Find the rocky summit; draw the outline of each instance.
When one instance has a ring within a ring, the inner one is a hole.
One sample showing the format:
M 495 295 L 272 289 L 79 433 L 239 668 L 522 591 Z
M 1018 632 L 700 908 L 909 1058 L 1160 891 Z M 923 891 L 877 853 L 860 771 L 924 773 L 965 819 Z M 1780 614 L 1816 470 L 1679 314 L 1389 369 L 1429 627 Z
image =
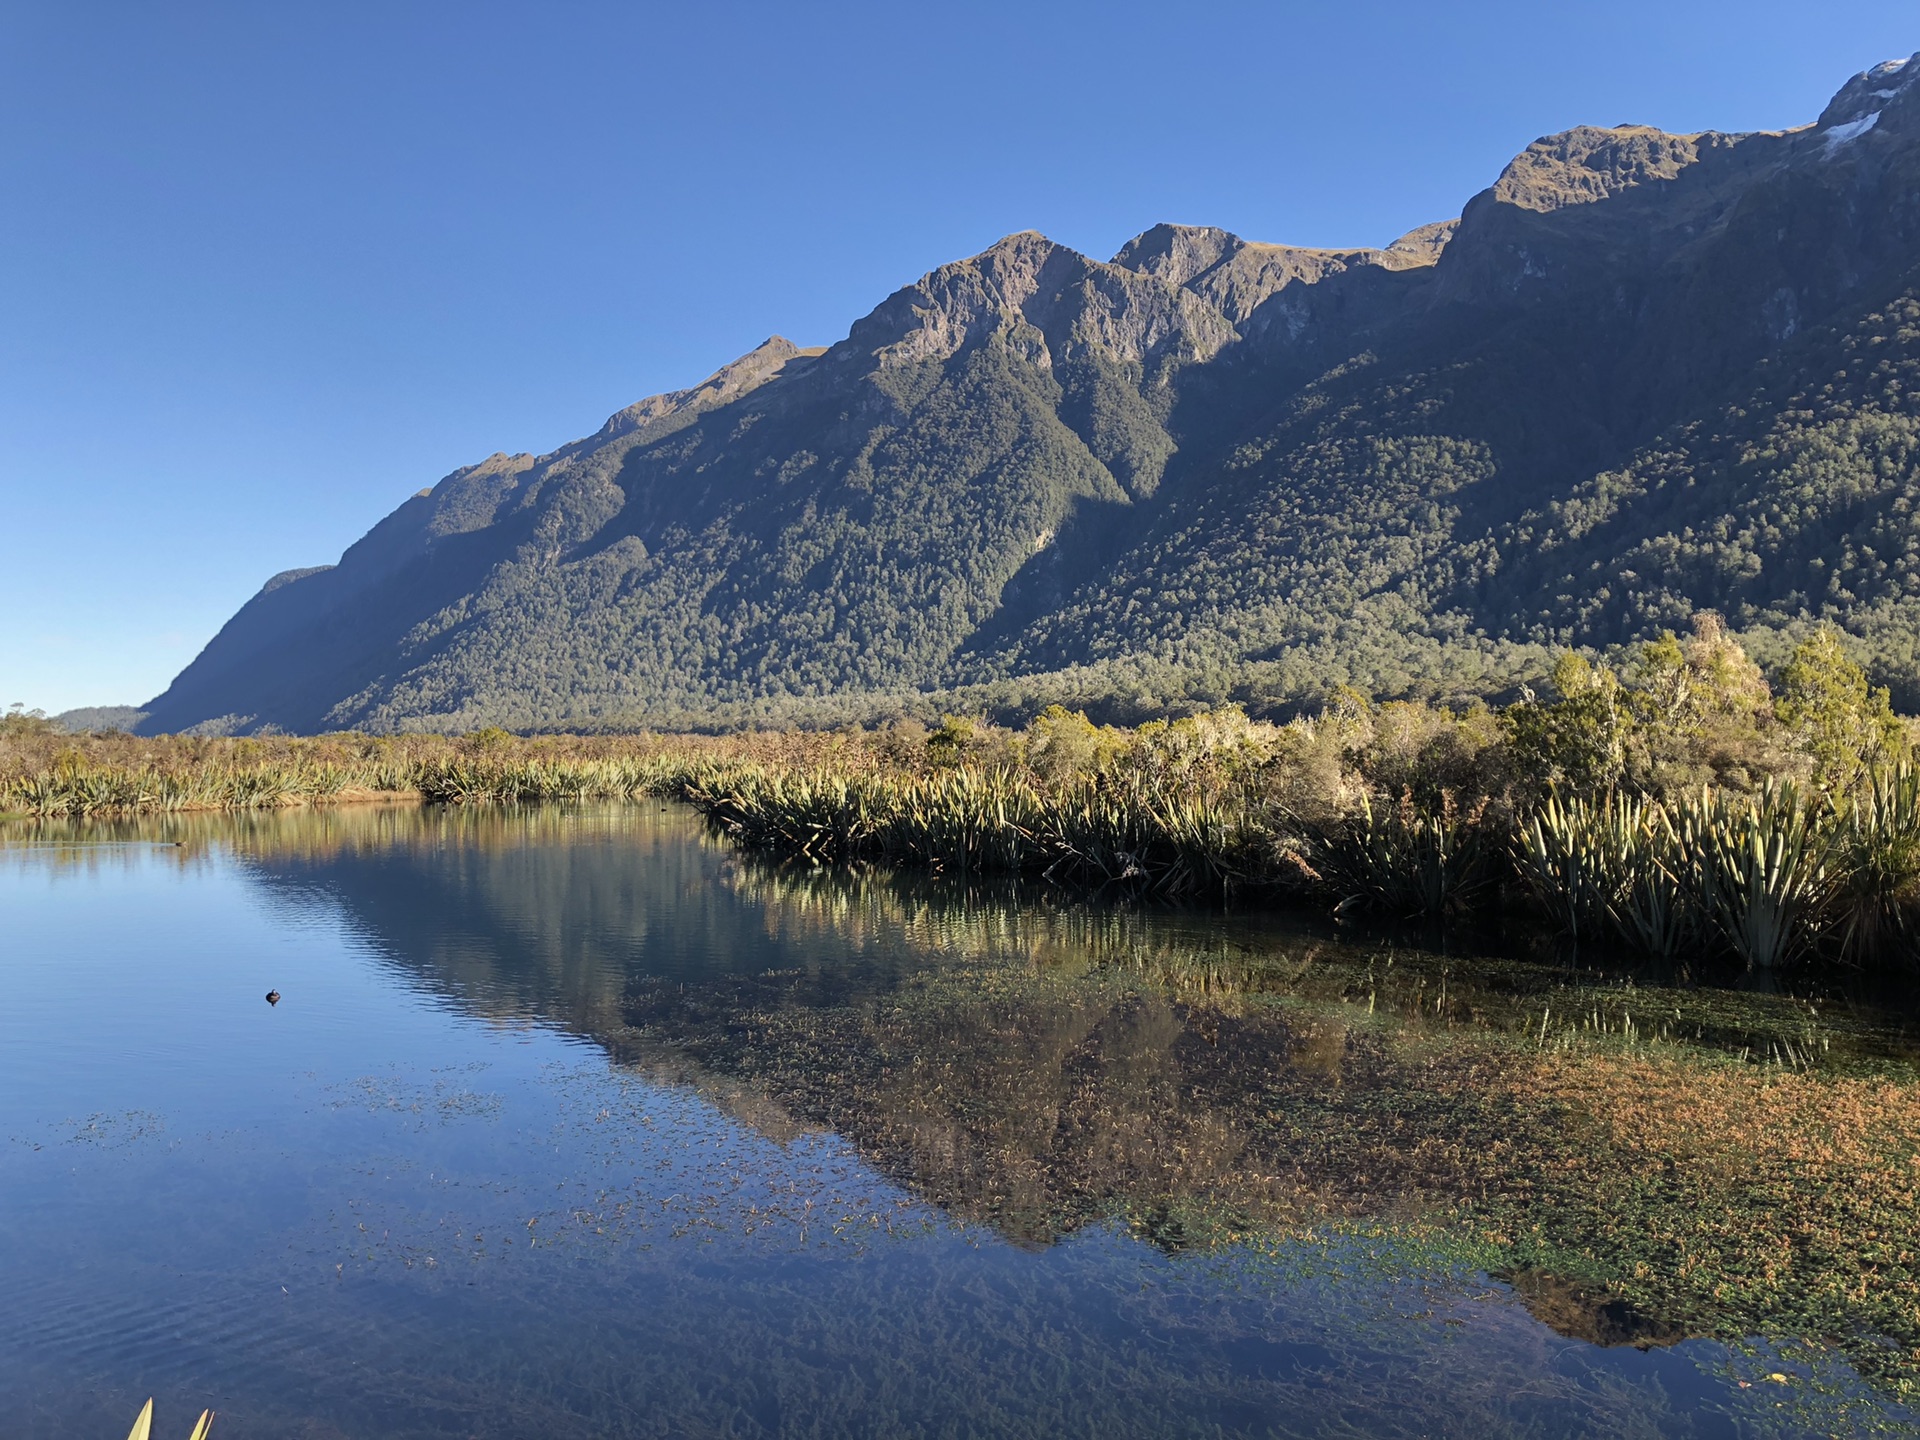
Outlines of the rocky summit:
M 864 717 L 910 706 L 1013 710 L 1058 700 L 1125 713 L 1231 697 L 1266 706 L 1309 703 L 1343 682 L 1377 694 L 1476 695 L 1508 690 L 1542 671 L 1556 647 L 1627 645 L 1716 609 L 1763 659 L 1821 620 L 1839 625 L 1908 706 L 1920 695 L 1920 66 L 1894 60 L 1851 79 L 1814 124 L 1779 133 L 1670 135 L 1645 126 L 1581 127 L 1534 142 L 1460 213 L 1376 250 L 1318 250 L 1252 242 L 1214 228 L 1156 225 L 1104 263 L 1025 232 L 900 289 L 825 350 L 774 338 L 693 388 L 642 400 L 551 455 L 492 455 L 408 499 L 332 565 L 275 575 L 149 707 L 147 730 L 535 727 Z

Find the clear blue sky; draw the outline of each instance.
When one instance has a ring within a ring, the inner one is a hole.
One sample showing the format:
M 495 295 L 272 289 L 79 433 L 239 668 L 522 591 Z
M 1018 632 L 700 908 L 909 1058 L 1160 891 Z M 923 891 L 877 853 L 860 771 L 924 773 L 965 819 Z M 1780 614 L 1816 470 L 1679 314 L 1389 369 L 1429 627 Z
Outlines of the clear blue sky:
M 154 695 L 267 576 L 328 560 L 415 489 L 495 450 L 543 450 L 580 435 L 638 396 L 691 383 L 772 333 L 826 344 L 901 283 L 1027 227 L 1104 258 L 1153 222 L 1213 223 L 1257 239 L 1324 245 L 1376 244 L 1458 209 L 1531 139 L 1577 123 L 1647 122 L 1675 130 L 1775 128 L 1808 122 L 1851 73 L 1920 48 L 1920 5 L 1902 3 L 1389 3 L 783 4 L 178 3 L 0 0 L 0 672 L 0 706 L 135 703 Z

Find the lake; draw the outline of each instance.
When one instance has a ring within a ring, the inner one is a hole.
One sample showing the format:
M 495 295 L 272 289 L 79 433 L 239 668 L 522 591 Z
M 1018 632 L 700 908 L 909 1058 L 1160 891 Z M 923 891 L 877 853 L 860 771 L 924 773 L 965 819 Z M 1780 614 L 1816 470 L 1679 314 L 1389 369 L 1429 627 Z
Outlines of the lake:
M 1281 916 L 1067 903 L 1038 891 L 776 868 L 731 852 L 684 809 L 651 804 L 506 812 L 377 807 L 12 829 L 0 856 L 0 1409 L 11 1437 L 120 1436 L 150 1394 L 166 1437 L 214 1406 L 216 1437 L 667 1436 L 1778 1436 L 1916 1433 L 1915 1185 L 1920 1129 L 1911 1020 L 1842 986 L 1584 970 L 1543 945 L 1456 956 Z

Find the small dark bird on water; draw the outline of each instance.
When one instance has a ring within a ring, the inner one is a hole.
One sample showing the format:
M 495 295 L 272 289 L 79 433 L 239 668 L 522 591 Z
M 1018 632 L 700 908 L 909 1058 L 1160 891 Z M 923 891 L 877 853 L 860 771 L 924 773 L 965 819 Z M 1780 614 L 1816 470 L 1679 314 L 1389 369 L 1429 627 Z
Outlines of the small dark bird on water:
M 275 989 L 267 992 L 265 999 L 270 1006 L 277 1005 L 281 997 L 279 992 Z

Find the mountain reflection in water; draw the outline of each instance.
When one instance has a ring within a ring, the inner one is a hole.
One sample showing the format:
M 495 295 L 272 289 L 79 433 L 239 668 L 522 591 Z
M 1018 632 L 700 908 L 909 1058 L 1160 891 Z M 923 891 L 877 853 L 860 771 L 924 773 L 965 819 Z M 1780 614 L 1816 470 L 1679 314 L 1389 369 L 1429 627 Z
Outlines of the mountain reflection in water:
M 1604 1402 L 1555 1380 L 1545 1412 L 1457 1432 L 1642 1433 L 1770 1433 L 1768 1425 L 1904 1425 L 1907 1352 L 1859 1334 L 1809 1342 L 1829 1289 L 1858 1278 L 1805 1271 L 1777 1294 L 1751 1283 L 1734 1254 L 1718 1300 L 1697 1273 L 1722 1253 L 1673 1217 L 1701 1204 L 1777 1206 L 1740 1144 L 1760 1085 L 1771 1114 L 1855 1106 L 1859 1147 L 1899 1161 L 1914 1147 L 1905 1021 L 1840 998 L 1692 989 L 1513 958 L 1460 958 L 1364 941 L 1284 918 L 1073 904 L 1016 887 L 978 888 L 769 866 L 733 853 L 675 808 L 634 806 L 511 812 L 363 809 L 256 817 L 187 817 L 32 834 L 38 865 L 112 872 L 117 851 L 65 840 L 152 839 L 175 847 L 144 859 L 191 874 L 230 855 L 277 915 L 339 924 L 405 988 L 456 1015 L 577 1036 L 657 1092 L 695 1098 L 791 1157 L 840 1145 L 901 1198 L 854 1205 L 780 1178 L 734 1181 L 739 1226 L 803 1243 L 945 1229 L 996 1237 L 1037 1260 L 1077 1237 L 1128 1236 L 1173 1261 L 1229 1266 L 1191 1304 L 1216 1308 L 1264 1269 L 1283 1294 L 1345 1284 L 1363 1311 L 1404 1279 L 1442 1284 L 1410 1311 L 1444 1327 L 1460 1303 L 1519 1303 L 1549 1330 L 1585 1346 L 1685 1353 L 1686 1384 L 1662 1369 L 1658 1402 L 1633 1399 L 1645 1377 L 1607 1373 Z M 537 1244 L 641 1238 L 645 1216 L 689 1203 L 636 1181 L 520 1222 Z M 1403 1414 L 1344 1412 L 1345 1433 L 1452 1433 L 1419 1402 Z M 1914 1218 L 1864 1161 L 1859 1193 L 1880 1239 Z M 1209 1421 L 1235 1433 L 1324 1433 L 1228 1405 Z M 1316 1385 L 1371 1393 L 1361 1365 L 1326 1352 Z M 797 1432 L 801 1418 L 754 1411 L 713 1433 Z M 485 1106 L 460 1086 L 438 1080 L 407 1106 Z M 717 1224 L 714 1197 L 703 1195 L 674 1236 Z M 1763 1400 L 1740 1377 L 1791 1369 Z M 1727 1143 L 1669 1134 L 1709 1120 Z M 1015 1433 L 973 1422 L 925 1433 Z M 701 1433 L 671 1420 L 632 1433 Z M 1804 1231 L 1831 1220 L 1813 1212 L 1787 1217 Z M 843 1433 L 875 1433 L 853 1415 Z

